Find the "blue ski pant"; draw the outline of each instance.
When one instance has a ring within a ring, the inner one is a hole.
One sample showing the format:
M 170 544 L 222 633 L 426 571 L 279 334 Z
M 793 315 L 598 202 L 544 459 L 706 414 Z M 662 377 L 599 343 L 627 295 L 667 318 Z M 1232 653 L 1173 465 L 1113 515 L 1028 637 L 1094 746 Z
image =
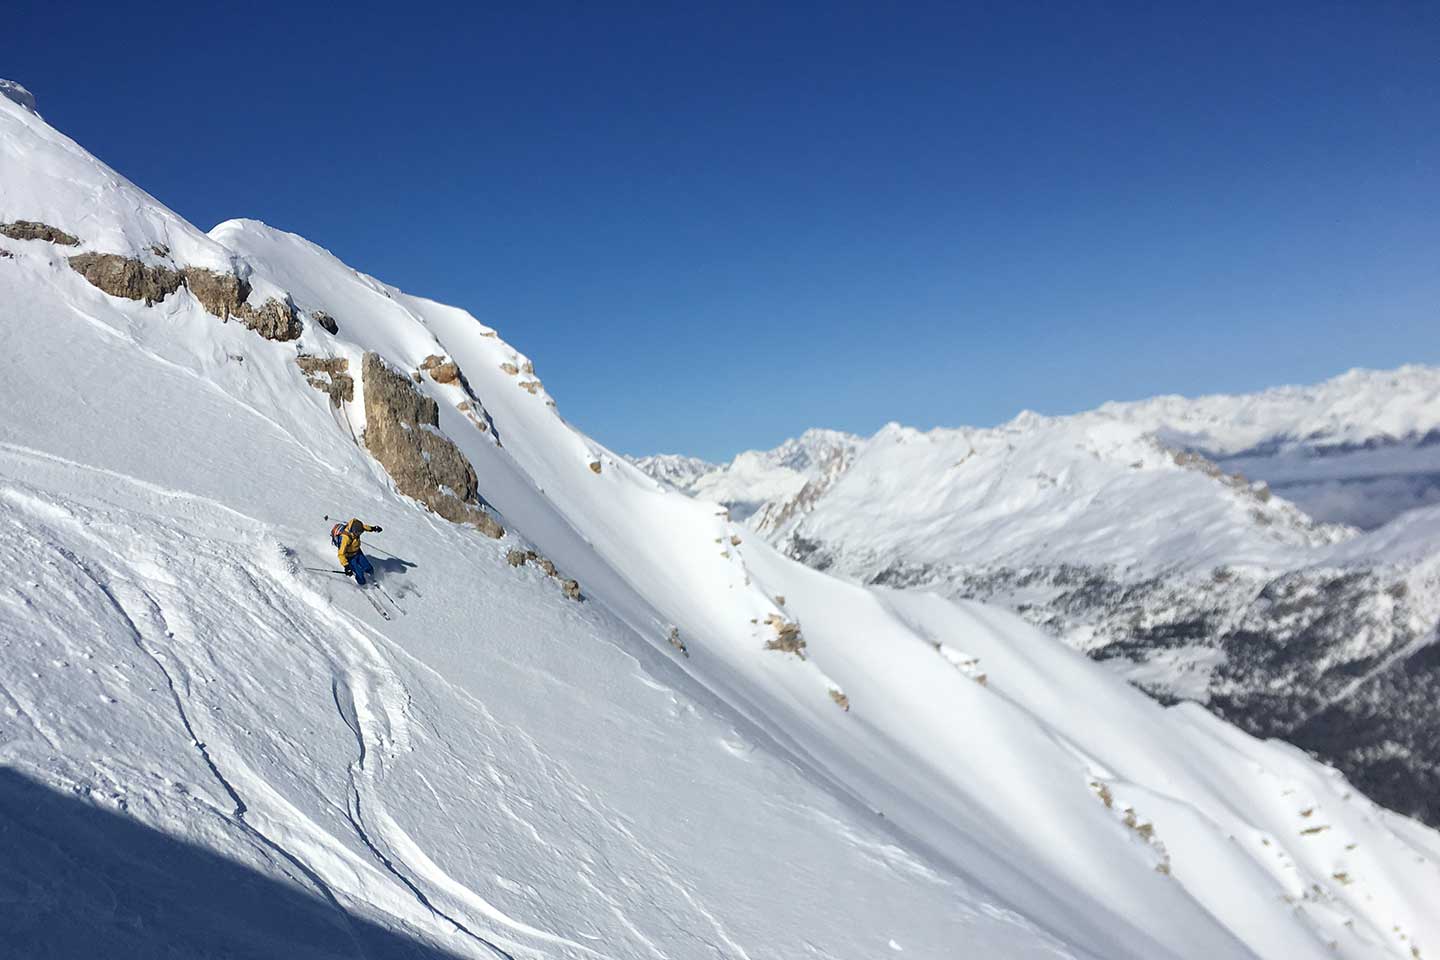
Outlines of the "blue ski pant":
M 366 577 L 374 575 L 373 567 L 368 559 L 362 552 L 358 552 L 350 559 L 350 567 L 353 572 L 357 584 L 363 586 L 366 581 Z

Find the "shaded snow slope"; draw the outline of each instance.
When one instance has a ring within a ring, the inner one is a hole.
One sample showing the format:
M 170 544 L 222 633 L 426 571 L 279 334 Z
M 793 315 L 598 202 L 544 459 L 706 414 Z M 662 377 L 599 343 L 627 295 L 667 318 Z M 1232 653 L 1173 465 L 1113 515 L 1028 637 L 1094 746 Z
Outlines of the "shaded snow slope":
M 370 925 L 457 955 L 529 957 L 906 956 L 1105 957 L 1404 957 L 1439 940 L 1437 835 L 1376 807 L 1329 770 L 1283 744 L 1257 741 L 1193 708 L 1164 709 L 1023 622 L 993 608 L 853 585 L 793 563 L 713 505 L 666 489 L 562 420 L 531 362 L 473 317 L 354 272 L 316 245 L 253 221 L 231 221 L 202 236 L 18 106 L 0 100 L 6 158 L 0 200 L 6 218 L 54 221 L 86 243 L 142 243 L 159 231 L 338 322 L 335 335 L 308 322 L 299 343 L 277 344 L 214 318 L 182 291 L 152 306 L 109 298 L 66 267 L 47 241 L 0 239 L 0 319 L 7 340 L 0 375 L 0 642 L 0 764 L 294 886 L 335 913 L 334 931 L 297 944 L 281 929 L 255 931 L 254 956 L 363 954 Z M 439 428 L 465 452 L 510 534 L 496 542 L 403 499 L 363 447 L 363 394 L 335 409 L 294 364 L 300 352 L 355 360 L 373 350 L 439 404 Z M 388 597 L 335 576 L 324 515 L 356 514 L 386 530 L 368 537 Z M 20 868 L 10 899 L 34 915 L 62 916 L 74 879 Z M 586 602 L 569 601 L 534 567 L 510 567 L 505 552 L 530 543 L 582 585 Z M 114 915 L 84 921 L 155 933 L 140 955 L 169 943 L 162 916 L 139 918 L 122 898 Z M 463 377 L 442 383 L 416 369 L 434 354 L 455 361 Z M 1272 505 L 1279 537 L 1325 537 Z M 51 192 L 52 165 L 79 184 Z M 35 925 L 22 948 L 44 947 L 47 927 Z

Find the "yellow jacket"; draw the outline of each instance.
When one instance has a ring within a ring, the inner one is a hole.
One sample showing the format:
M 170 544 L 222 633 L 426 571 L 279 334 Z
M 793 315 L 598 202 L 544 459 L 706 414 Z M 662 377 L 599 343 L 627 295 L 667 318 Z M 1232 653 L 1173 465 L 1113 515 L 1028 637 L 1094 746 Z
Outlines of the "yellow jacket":
M 382 529 L 378 526 L 372 526 L 364 523 L 357 518 L 352 518 L 341 533 L 338 551 L 338 556 L 342 569 L 348 566 L 351 560 L 361 549 L 361 533 L 366 532 L 377 532 Z

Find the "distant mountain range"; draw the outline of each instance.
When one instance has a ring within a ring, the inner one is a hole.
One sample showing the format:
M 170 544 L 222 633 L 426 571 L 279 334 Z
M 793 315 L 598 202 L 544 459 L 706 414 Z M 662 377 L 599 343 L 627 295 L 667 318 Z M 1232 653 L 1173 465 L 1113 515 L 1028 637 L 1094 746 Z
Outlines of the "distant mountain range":
M 816 429 L 769 452 L 745 452 L 723 467 L 670 456 L 635 461 L 651 475 L 696 497 L 717 501 L 793 558 L 867 584 L 925 590 L 1004 604 L 1111 667 L 1164 702 L 1193 699 L 1260 735 L 1285 738 L 1334 763 L 1371 794 L 1397 809 L 1440 823 L 1440 499 L 1440 367 L 1408 366 L 1392 371 L 1356 370 L 1311 387 L 1283 387 L 1243 396 L 1164 397 L 1058 418 L 1025 412 L 998 428 L 918 431 L 891 423 L 870 438 Z

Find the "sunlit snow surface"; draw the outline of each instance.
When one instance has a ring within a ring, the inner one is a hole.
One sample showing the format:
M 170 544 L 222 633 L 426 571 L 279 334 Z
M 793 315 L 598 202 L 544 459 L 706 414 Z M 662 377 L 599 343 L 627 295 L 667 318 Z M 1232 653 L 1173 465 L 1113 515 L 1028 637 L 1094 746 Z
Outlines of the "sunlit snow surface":
M 5 834 L 0 930 L 17 955 L 44 954 L 61 936 L 108 947 L 107 956 L 213 952 L 257 956 L 393 955 L 389 940 L 474 957 L 1128 957 L 1403 957 L 1440 947 L 1440 838 L 1374 806 L 1333 773 L 1285 745 L 1257 742 L 1191 706 L 1166 710 L 1015 618 L 991 608 L 852 586 L 788 561 L 710 504 L 668 491 L 564 422 L 543 387 L 527 390 L 502 365 L 526 361 L 473 317 L 357 274 L 311 243 L 252 221 L 230 221 L 204 236 L 16 104 L 0 98 L 0 216 L 49 222 L 82 238 L 82 249 L 135 255 L 160 242 L 181 261 L 248 272 L 256 286 L 337 318 L 338 337 L 309 324 L 300 344 L 273 344 L 207 315 L 183 290 L 152 307 L 103 295 L 64 265 L 71 248 L 0 238 L 0 410 L 0 765 L 54 795 L 55 809 L 102 811 L 275 880 L 335 922 L 304 929 L 259 911 L 248 926 L 225 920 L 230 889 L 204 883 L 214 869 L 177 860 L 185 901 L 133 881 L 154 871 L 135 843 L 70 844 L 62 870 L 26 790 L 0 788 L 0 820 L 32 825 Z M 454 357 L 494 424 L 484 433 L 458 408 L 461 387 L 422 381 L 441 408 L 441 429 L 463 447 L 511 534 L 499 543 L 442 521 L 401 497 L 350 435 L 364 428 L 361 396 L 338 417 L 293 364 L 297 350 L 351 358 L 372 349 L 407 373 L 432 353 Z M 324 515 L 358 515 L 386 531 L 366 537 L 397 609 L 385 623 L 334 567 Z M 587 601 L 571 602 L 535 567 L 510 568 L 505 550 L 529 542 L 582 584 Z M 769 616 L 801 624 L 806 658 L 766 648 Z M 673 628 L 689 647 L 685 659 L 666 641 Z

